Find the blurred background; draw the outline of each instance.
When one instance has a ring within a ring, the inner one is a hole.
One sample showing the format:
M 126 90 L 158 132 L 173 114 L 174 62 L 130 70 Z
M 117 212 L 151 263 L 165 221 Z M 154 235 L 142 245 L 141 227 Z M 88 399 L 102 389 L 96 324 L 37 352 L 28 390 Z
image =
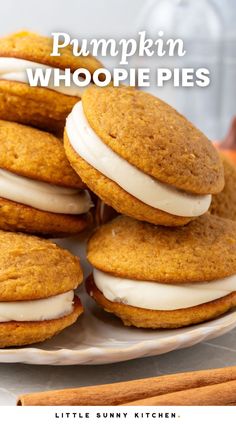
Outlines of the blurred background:
M 219 140 L 225 135 L 236 110 L 236 0 L 85 0 L 20 0 L 9 0 L 1 3 L 1 19 L 0 36 L 23 29 L 27 29 L 44 34 L 49 34 L 53 31 L 65 31 L 78 38 L 87 38 L 102 37 L 107 38 L 136 37 L 139 30 L 146 30 L 148 35 L 156 40 L 159 31 L 163 30 L 166 38 L 180 38 L 184 40 L 187 53 L 184 57 L 142 59 L 133 57 L 128 66 L 133 67 L 139 66 L 155 68 L 160 67 L 188 67 L 192 68 L 207 67 L 211 72 L 211 84 L 206 88 L 189 88 L 173 87 L 172 83 L 165 85 L 162 89 L 150 86 L 150 91 L 157 95 L 165 100 L 186 116 L 208 135 L 212 140 Z M 111 68 L 117 65 L 116 59 L 107 58 L 101 60 L 105 65 Z

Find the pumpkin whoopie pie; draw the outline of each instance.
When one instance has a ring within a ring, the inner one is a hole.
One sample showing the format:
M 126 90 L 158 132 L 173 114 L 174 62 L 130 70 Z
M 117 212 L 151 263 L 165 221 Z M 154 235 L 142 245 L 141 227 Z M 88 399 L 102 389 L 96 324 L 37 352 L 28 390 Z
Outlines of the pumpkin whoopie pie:
M 0 231 L 0 347 L 24 345 L 43 341 L 55 335 L 75 322 L 82 313 L 83 308 L 78 297 L 74 296 L 74 290 L 82 281 L 83 275 L 79 259 L 50 241 L 24 234 Z
M 72 73 L 79 68 L 84 68 L 90 71 L 91 75 L 97 69 L 101 67 L 100 62 L 90 55 L 75 57 L 72 53 L 71 47 L 67 47 L 61 50 L 61 54 L 59 57 L 51 56 L 53 43 L 52 38 L 39 35 L 31 32 L 23 31 L 0 39 L 0 118 L 33 126 L 60 134 L 63 130 L 66 118 L 73 106 L 82 95 L 83 88 L 75 86 L 67 87 L 56 87 L 51 84 L 50 88 L 30 86 L 25 72 L 26 68 L 58 68 L 62 70 L 70 68 Z
M 12 122 L 0 121 L 0 229 L 10 231 L 18 231 L 56 237 L 79 233 L 87 226 L 90 220 L 89 210 L 91 206 L 91 199 L 79 177 L 71 167 L 65 155 L 64 149 L 60 140 L 51 134 L 36 129 Z
M 209 140 L 186 119 L 167 104 L 155 97 L 145 92 L 123 88 L 106 87 L 106 88 L 91 87 L 85 90 L 82 100 L 76 104 L 67 119 L 65 134 L 65 149 L 72 166 L 91 190 L 106 203 L 114 208 L 118 212 L 147 222 L 169 226 L 181 226 L 203 214 L 208 210 L 211 200 L 211 195 L 221 191 L 224 184 L 223 167 L 217 151 Z
M 232 221 L 213 216 L 208 213 L 183 227 L 173 228 L 153 225 L 122 216 L 97 229 L 88 242 L 87 256 L 94 269 L 93 275 L 89 276 L 86 282 L 87 291 L 90 295 L 103 309 L 116 315 L 127 325 L 146 328 L 176 328 L 195 324 L 215 318 L 236 306 L 236 223 Z
M 218 216 L 236 221 L 236 165 L 231 159 L 227 157 L 222 153 L 220 153 L 224 168 L 225 185 L 223 191 L 213 196 L 212 197 L 212 202 L 210 208 L 211 213 Z

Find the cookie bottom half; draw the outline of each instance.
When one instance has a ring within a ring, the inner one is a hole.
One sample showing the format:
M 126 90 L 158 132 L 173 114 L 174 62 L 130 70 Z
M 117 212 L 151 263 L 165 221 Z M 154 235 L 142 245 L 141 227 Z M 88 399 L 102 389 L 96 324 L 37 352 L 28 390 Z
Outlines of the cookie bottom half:
M 62 330 L 76 322 L 78 318 L 83 312 L 83 307 L 81 303 L 79 298 L 75 296 L 74 301 L 74 306 L 73 311 L 68 315 L 54 320 L 23 322 L 8 322 L 0 323 L 0 348 L 8 347 L 13 346 L 20 346 L 27 345 L 44 341 L 51 338 L 61 332 Z
M 149 222 L 157 225 L 172 226 L 184 226 L 195 218 L 176 216 L 152 207 L 139 200 L 124 190 L 116 183 L 105 176 L 90 165 L 76 153 L 70 143 L 68 136 L 65 131 L 64 136 L 64 144 L 66 153 L 71 165 L 86 185 L 105 203 L 120 213 L 137 219 L 138 220 Z
M 92 274 L 87 278 L 86 285 L 86 289 L 89 295 L 106 311 L 114 314 L 121 319 L 126 326 L 133 326 L 143 328 L 150 328 L 154 329 L 163 328 L 178 328 L 200 323 L 206 321 L 213 319 L 223 314 L 236 306 L 236 292 L 235 292 L 216 300 L 189 308 L 168 311 L 144 309 L 123 304 L 116 302 L 112 302 L 105 298 L 101 291 L 96 287 Z
M 7 231 L 21 232 L 49 237 L 62 237 L 74 234 L 77 234 L 84 230 L 91 222 L 92 218 L 90 213 L 78 215 L 61 214 L 43 211 L 6 199 L 0 197 L 0 229 Z
M 37 87 L 30 87 L 28 84 L 14 81 L 0 80 L 0 118 L 8 121 L 12 121 L 28 125 L 54 133 L 58 135 L 62 135 L 64 128 L 66 118 L 76 103 L 80 100 L 78 97 L 70 96 L 45 88 Z

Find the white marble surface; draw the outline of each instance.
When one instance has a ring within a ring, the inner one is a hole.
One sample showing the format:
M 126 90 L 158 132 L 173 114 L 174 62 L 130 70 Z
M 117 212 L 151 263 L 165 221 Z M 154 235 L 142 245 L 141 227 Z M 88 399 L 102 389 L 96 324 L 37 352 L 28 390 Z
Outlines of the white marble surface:
M 101 384 L 122 381 L 129 379 L 133 379 L 185 371 L 236 365 L 236 328 L 232 332 L 208 342 L 201 343 L 193 347 L 172 352 L 154 357 L 135 360 L 110 365 L 88 366 L 36 366 L 20 364 L 0 364 L 0 405 L 14 405 L 16 401 L 17 396 L 22 393 L 88 385 Z

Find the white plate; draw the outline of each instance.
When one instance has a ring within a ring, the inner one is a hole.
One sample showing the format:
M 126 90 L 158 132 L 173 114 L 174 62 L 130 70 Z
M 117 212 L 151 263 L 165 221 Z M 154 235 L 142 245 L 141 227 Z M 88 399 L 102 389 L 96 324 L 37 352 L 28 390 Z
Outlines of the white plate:
M 222 335 L 236 327 L 236 311 L 233 311 L 215 320 L 201 324 L 182 329 L 172 330 L 143 330 L 134 328 L 124 327 L 119 319 L 103 311 L 83 292 L 80 295 L 86 311 L 84 315 L 80 318 L 77 323 L 49 341 L 29 347 L 21 348 L 0 349 L 0 362 L 10 363 L 15 362 L 34 364 L 62 365 L 85 364 L 102 364 L 118 362 L 142 357 L 162 354 L 173 350 L 191 346 L 202 341 L 207 340 Z M 84 259 L 84 243 L 78 238 L 64 240 L 58 243 L 68 248 L 76 254 L 80 254 L 86 276 L 90 270 Z

